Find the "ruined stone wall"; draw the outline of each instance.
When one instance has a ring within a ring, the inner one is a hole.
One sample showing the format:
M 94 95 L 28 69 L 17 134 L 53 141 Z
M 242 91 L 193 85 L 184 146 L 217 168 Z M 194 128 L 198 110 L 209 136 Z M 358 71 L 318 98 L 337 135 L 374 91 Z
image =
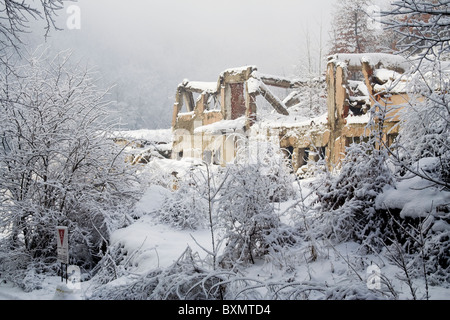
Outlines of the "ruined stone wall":
M 380 74 L 386 74 L 386 70 L 401 71 L 400 67 L 389 62 L 390 56 L 369 55 L 346 55 L 334 56 L 328 63 L 326 73 L 327 95 L 327 116 L 326 123 L 316 123 L 293 125 L 286 127 L 274 125 L 267 133 L 268 137 L 275 136 L 291 161 L 295 172 L 312 160 L 317 160 L 318 155 L 324 156 L 330 167 L 338 166 L 345 155 L 346 148 L 353 141 L 358 141 L 360 137 L 368 134 L 367 123 L 367 111 L 377 103 L 388 106 L 387 119 L 385 123 L 385 141 L 390 144 L 398 132 L 399 111 L 409 98 L 404 92 L 394 92 L 389 95 L 383 93 L 384 80 L 380 78 Z M 226 70 L 220 74 L 218 81 L 204 88 L 188 81 L 184 82 L 178 87 L 173 112 L 174 150 L 173 155 L 175 159 L 184 156 L 206 157 L 210 162 L 224 164 L 232 160 L 236 153 L 236 135 L 230 133 L 230 129 L 244 135 L 250 133 L 253 126 L 258 120 L 256 96 L 261 95 L 273 106 L 275 111 L 284 116 L 289 117 L 289 108 L 294 100 L 285 103 L 271 92 L 268 86 L 273 85 L 286 88 L 304 85 L 301 81 L 292 81 L 274 76 L 260 75 L 254 66 Z M 220 110 L 208 110 L 208 100 L 212 95 L 220 104 Z M 217 126 L 213 129 L 196 132 L 196 128 L 222 123 L 224 127 Z M 194 105 L 192 92 L 202 93 Z M 188 112 L 180 113 L 184 103 Z M 355 92 L 352 86 L 364 92 Z M 394 62 L 403 63 L 396 57 Z M 355 79 L 355 75 L 359 75 L 360 79 Z M 244 118 L 246 122 L 238 122 Z
M 380 105 L 386 109 L 383 131 L 383 139 L 388 145 L 392 143 L 394 138 L 398 133 L 399 113 L 409 99 L 408 95 L 400 90 L 391 90 L 388 95 L 384 89 L 379 89 L 380 80 L 375 77 L 376 69 L 384 71 L 391 70 L 393 74 L 404 70 L 405 65 L 401 58 L 383 55 L 367 54 L 358 55 L 342 55 L 341 59 L 336 56 L 328 63 L 327 72 L 328 115 L 330 132 L 330 136 L 327 148 L 327 159 L 330 166 L 338 166 L 345 155 L 345 148 L 353 141 L 358 141 L 362 136 L 366 136 L 370 133 L 367 127 L 368 111 L 372 107 Z M 349 74 L 357 72 L 362 75 L 361 81 L 367 90 L 366 97 L 353 97 L 348 94 L 350 85 Z M 366 99 L 366 108 L 359 116 L 350 115 L 352 102 L 362 98 Z

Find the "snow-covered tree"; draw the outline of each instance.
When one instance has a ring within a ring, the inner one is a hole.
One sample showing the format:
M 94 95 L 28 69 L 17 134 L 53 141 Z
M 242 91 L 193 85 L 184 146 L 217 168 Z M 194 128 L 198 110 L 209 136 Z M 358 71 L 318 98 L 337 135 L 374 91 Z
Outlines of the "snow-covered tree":
M 450 1 L 446 0 L 433 1 L 433 0 L 410 0 L 406 1 L 396 1 L 392 2 L 392 9 L 382 13 L 384 17 L 383 22 L 388 29 L 392 30 L 399 35 L 398 43 L 397 45 L 400 50 L 407 53 L 411 56 L 428 57 L 433 56 L 439 59 L 448 59 L 450 54 L 449 50 L 450 34 L 450 11 L 449 7 Z
M 449 92 L 450 86 L 449 60 L 450 52 L 450 9 L 448 0 L 436 1 L 426 1 L 411 0 L 394 2 L 392 10 L 384 13 L 386 25 L 401 36 L 398 46 L 402 52 L 407 53 L 414 66 L 407 76 L 410 101 L 401 109 L 399 135 L 395 144 L 395 151 L 390 154 L 398 173 L 397 178 L 400 181 L 415 181 L 421 184 L 421 189 L 437 195 L 450 191 L 450 96 Z M 420 266 L 419 272 L 427 279 L 442 283 L 449 283 L 448 274 L 450 267 L 449 215 L 450 208 L 448 203 L 439 204 L 433 203 L 421 216 L 408 216 L 408 212 L 404 214 L 410 221 L 403 231 L 407 236 L 399 240 L 402 250 L 411 257 L 407 260 L 411 265 Z
M 183 229 L 189 229 L 193 230 L 205 227 L 207 225 L 208 217 L 208 199 L 207 194 L 208 190 L 206 190 L 208 184 L 201 178 L 196 177 L 195 175 L 199 175 L 199 173 L 194 166 L 184 177 L 177 179 L 178 181 L 176 190 L 169 194 L 166 199 L 166 204 L 157 210 L 156 214 L 162 222 L 175 227 Z
M 403 171 L 407 171 L 426 179 L 443 188 L 449 189 L 449 181 L 450 156 L 449 149 L 450 129 L 449 89 L 450 75 L 448 71 L 450 54 L 450 15 L 449 1 L 420 1 L 413 0 L 404 2 L 394 2 L 392 11 L 384 13 L 387 19 L 383 20 L 389 27 L 402 36 L 398 46 L 403 50 L 410 53 L 411 61 L 415 66 L 407 76 L 409 81 L 409 90 L 411 98 L 408 105 L 404 107 L 401 113 L 401 129 L 397 143 L 397 151 L 393 156 Z M 438 163 L 433 173 L 420 172 L 415 165 L 421 158 L 437 157 Z
M 34 55 L 17 67 L 4 66 L 5 71 L 0 74 L 0 174 L 0 230 L 6 236 L 1 239 L 0 253 L 1 265 L 12 270 L 22 263 L 38 260 L 50 264 L 55 261 L 56 236 L 54 227 L 61 225 L 69 227 L 70 256 L 79 266 L 92 267 L 102 247 L 108 244 L 110 232 L 130 222 L 128 211 L 139 193 L 139 187 L 133 169 L 125 163 L 121 148 L 112 141 L 111 129 L 105 109 L 106 105 L 105 94 L 93 85 L 93 74 L 70 64 L 70 54 L 62 53 L 55 57 L 46 57 L 45 52 Z
M 294 73 L 302 79 L 306 80 L 304 85 L 296 89 L 289 94 L 285 101 L 292 99 L 288 105 L 290 114 L 312 118 L 321 115 L 326 112 L 326 83 L 324 75 L 326 63 L 325 50 L 325 46 L 323 42 L 323 26 L 321 20 L 317 25 L 313 32 L 307 27 L 304 28 L 302 48 L 304 48 L 304 52 L 298 63 L 294 69 Z
M 449 146 L 450 136 L 450 113 L 448 103 L 450 97 L 448 93 L 450 77 L 443 69 L 444 62 L 438 62 L 430 63 L 424 60 L 420 73 L 416 73 L 413 77 L 411 89 L 414 93 L 410 102 L 401 112 L 401 129 L 396 144 L 397 148 L 393 156 L 401 172 L 413 173 L 428 180 L 438 187 L 450 190 L 450 150 Z M 425 171 L 418 166 L 418 162 L 423 158 L 435 159 L 433 168 L 429 168 Z
M 17 55 L 22 51 L 21 45 L 23 44 L 22 35 L 30 31 L 30 20 L 45 20 L 45 36 L 47 36 L 52 28 L 57 29 L 55 17 L 60 9 L 64 8 L 64 3 L 71 0 L 42 0 L 29 2 L 13 0 L 0 0 L 0 64 L 8 64 L 11 53 Z
M 342 53 L 386 52 L 387 53 L 392 53 L 397 50 L 396 46 L 399 39 L 398 35 L 389 28 L 384 28 L 380 22 L 382 18 L 381 8 L 369 0 L 359 0 L 355 1 L 347 0 L 338 0 L 332 16 L 329 45 L 330 47 L 329 54 Z
M 273 207 L 268 197 L 268 193 L 270 186 L 268 179 L 264 179 L 264 177 L 256 166 L 246 167 L 237 167 L 230 169 L 234 171 L 231 175 L 231 180 L 224 190 L 221 199 L 221 205 L 218 214 L 220 220 L 220 224 L 226 231 L 224 237 L 227 241 L 221 261 L 221 265 L 233 267 L 236 264 L 254 263 L 255 259 L 262 256 L 267 252 L 269 244 L 269 238 L 271 231 L 278 227 L 279 221 L 276 215 Z
M 287 233 L 283 233 L 283 225 L 275 212 L 273 193 L 280 188 L 277 182 L 260 164 L 239 164 L 230 166 L 228 181 L 223 188 L 216 214 L 219 228 L 223 232 L 220 237 L 226 244 L 218 261 L 223 268 L 232 268 L 249 263 L 255 263 L 256 259 L 260 258 L 271 251 L 292 240 Z
M 314 224 L 318 229 L 319 235 L 338 242 L 352 240 L 357 241 L 371 249 L 381 245 L 379 239 L 387 238 L 386 228 L 388 217 L 385 213 L 377 211 L 375 207 L 375 198 L 382 192 L 384 187 L 393 183 L 392 175 L 386 163 L 387 153 L 382 143 L 385 109 L 381 104 L 375 104 L 371 111 L 371 120 L 368 125 L 368 134 L 346 147 L 346 153 L 337 175 L 328 173 L 315 183 L 321 187 L 317 189 L 318 208 L 319 214 L 314 217 Z

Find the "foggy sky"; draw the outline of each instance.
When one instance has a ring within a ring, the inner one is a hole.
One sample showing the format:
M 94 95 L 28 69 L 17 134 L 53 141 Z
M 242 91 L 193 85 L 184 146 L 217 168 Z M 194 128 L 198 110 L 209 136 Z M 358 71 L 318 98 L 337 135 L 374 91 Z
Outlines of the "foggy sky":
M 108 48 L 116 54 L 125 57 L 130 54 L 140 59 L 146 57 L 167 60 L 154 62 L 166 64 L 172 62 L 176 65 L 181 62 L 207 65 L 217 73 L 225 68 L 250 64 L 257 65 L 268 72 L 288 72 L 293 65 L 297 64 L 304 50 L 304 35 L 308 31 L 314 42 L 318 42 L 320 22 L 323 24 L 323 36 L 326 37 L 332 0 L 317 0 L 313 1 L 297 0 L 229 0 L 225 1 L 205 0 L 81 0 L 76 3 L 81 9 L 81 30 L 66 30 L 68 38 L 75 33 L 83 34 L 87 41 L 94 41 L 100 46 Z M 196 76 L 196 71 L 189 71 L 188 75 Z

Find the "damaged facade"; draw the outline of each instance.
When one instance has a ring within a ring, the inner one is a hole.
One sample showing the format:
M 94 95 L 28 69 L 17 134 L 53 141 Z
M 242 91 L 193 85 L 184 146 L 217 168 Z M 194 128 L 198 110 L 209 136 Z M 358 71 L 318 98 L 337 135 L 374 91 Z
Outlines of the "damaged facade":
M 404 91 L 404 83 L 401 77 L 408 67 L 407 61 L 396 55 L 378 54 L 340 54 L 329 57 L 325 77 L 318 79 L 299 80 L 263 74 L 254 66 L 229 69 L 222 72 L 216 82 L 183 81 L 177 88 L 173 112 L 172 126 L 173 134 L 172 159 L 179 159 L 185 157 L 200 158 L 210 163 L 220 164 L 224 165 L 235 160 L 238 152 L 254 137 L 265 137 L 267 141 L 276 141 L 291 160 L 294 171 L 298 172 L 305 169 L 309 161 L 315 161 L 322 155 L 330 166 L 338 165 L 345 153 L 345 147 L 364 135 L 369 117 L 368 111 L 376 101 L 387 101 L 389 110 L 387 116 L 384 138 L 389 145 L 398 133 L 398 107 L 408 102 L 408 97 Z M 310 119 L 297 115 L 294 107 L 302 97 L 299 93 L 306 86 L 326 84 L 323 110 L 328 110 L 323 114 Z M 258 99 L 262 99 L 273 108 L 271 117 L 265 117 L 258 112 Z M 286 94 L 284 98 L 274 93 L 274 88 L 283 88 Z M 386 89 L 395 83 L 394 89 L 387 96 Z

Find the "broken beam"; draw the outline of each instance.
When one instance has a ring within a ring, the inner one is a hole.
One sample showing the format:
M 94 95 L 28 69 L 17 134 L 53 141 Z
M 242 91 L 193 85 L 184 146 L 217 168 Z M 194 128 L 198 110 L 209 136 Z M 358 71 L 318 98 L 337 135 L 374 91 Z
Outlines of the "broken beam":
M 277 112 L 283 115 L 289 115 L 289 114 L 286 107 L 282 101 L 272 94 L 272 93 L 266 85 L 262 82 L 260 82 L 259 85 L 259 90 L 262 95 L 274 108 Z
M 325 78 L 303 79 L 296 79 L 292 80 L 287 78 L 277 76 L 273 76 L 264 74 L 254 73 L 256 78 L 262 81 L 264 84 L 276 87 L 287 88 L 299 88 L 311 85 L 318 84 L 322 82 L 325 82 Z

